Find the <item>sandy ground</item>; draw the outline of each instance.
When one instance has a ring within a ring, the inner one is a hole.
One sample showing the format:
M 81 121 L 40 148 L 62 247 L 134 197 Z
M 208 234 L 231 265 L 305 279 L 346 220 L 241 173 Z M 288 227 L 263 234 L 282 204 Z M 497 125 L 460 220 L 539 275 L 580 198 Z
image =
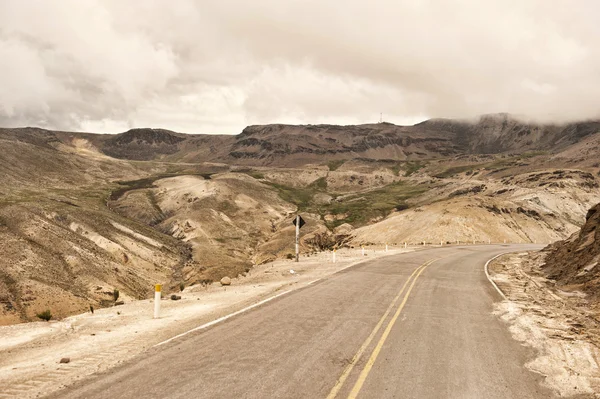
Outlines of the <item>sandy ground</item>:
M 297 289 L 357 263 L 378 257 L 414 250 L 390 248 L 386 253 L 383 248 L 369 247 L 365 257 L 361 257 L 361 249 L 343 249 L 337 252 L 335 265 L 331 260 L 331 253 L 322 253 L 308 257 L 302 257 L 299 263 L 288 260 L 281 260 L 255 267 L 246 277 L 232 280 L 232 285 L 224 287 L 217 283 L 207 287 L 197 286 L 186 288 L 181 294 L 182 300 L 172 301 L 165 298 L 161 301 L 161 318 L 153 319 L 153 300 L 133 301 L 121 306 L 96 310 L 94 314 L 89 313 L 77 315 L 58 321 L 28 323 L 0 327 L 0 398 L 26 398 L 39 397 L 67 386 L 94 373 L 106 370 L 132 358 L 149 348 L 177 335 L 285 291 Z M 70 363 L 59 363 L 62 358 L 70 358 Z
M 587 303 L 583 294 L 562 292 L 553 288 L 552 284 L 537 271 L 542 260 L 540 255 L 523 253 L 504 255 L 490 265 L 491 277 L 508 299 L 495 305 L 495 313 L 508 324 L 512 336 L 526 346 L 533 348 L 537 356 L 526 364 L 527 368 L 544 376 L 546 385 L 559 392 L 561 396 L 570 397 L 600 398 L 600 312 Z

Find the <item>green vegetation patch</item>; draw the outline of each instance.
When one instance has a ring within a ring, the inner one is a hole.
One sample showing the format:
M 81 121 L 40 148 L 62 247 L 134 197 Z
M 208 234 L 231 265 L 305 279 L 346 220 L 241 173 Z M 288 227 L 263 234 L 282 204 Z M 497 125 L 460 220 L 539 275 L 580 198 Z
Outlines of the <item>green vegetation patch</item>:
M 446 178 L 451 177 L 464 172 L 471 172 L 475 170 L 483 167 L 488 164 L 472 164 L 468 165 L 465 165 L 452 167 L 448 168 L 442 172 L 433 176 L 439 178 Z
M 400 176 L 400 172 L 404 170 L 404 177 L 408 177 L 415 173 L 419 170 L 427 166 L 427 162 L 419 161 L 408 161 L 404 162 L 399 162 L 388 168 L 394 173 L 395 176 Z
M 327 163 L 327 165 L 330 171 L 334 171 L 336 170 L 343 165 L 346 161 L 347 160 L 332 160 Z
M 398 182 L 373 190 L 340 197 L 328 204 L 316 204 L 313 200 L 316 193 L 326 193 L 325 188 L 319 179 L 308 186 L 301 188 L 292 187 L 270 182 L 269 185 L 276 189 L 282 199 L 297 206 L 300 212 L 307 212 L 316 213 L 323 217 L 327 215 L 344 215 L 344 217 L 327 224 L 332 228 L 348 222 L 356 227 L 364 225 L 374 218 L 385 217 L 395 210 L 402 210 L 410 207 L 407 201 L 424 193 L 429 189 L 430 185 L 415 185 L 405 182 Z M 335 194 L 327 193 L 334 196 Z
M 312 182 L 308 187 L 310 188 L 314 188 L 318 190 L 326 190 L 327 188 L 327 184 L 326 177 L 321 177 Z
M 356 227 L 364 225 L 374 218 L 385 217 L 395 210 L 403 210 L 409 208 L 408 200 L 422 194 L 428 190 L 430 186 L 424 185 L 414 185 L 404 182 L 396 182 L 381 188 L 368 192 L 345 197 L 340 201 L 334 201 L 330 204 L 320 209 L 321 213 L 338 215 L 343 214 L 347 215 L 344 219 L 338 220 L 331 223 L 331 227 L 336 227 L 344 223 L 349 223 Z
M 235 172 L 239 173 L 243 173 L 248 175 L 254 178 L 255 179 L 260 180 L 265 179 L 265 178 L 264 174 L 260 173 L 260 172 L 253 169 L 240 169 Z
M 311 210 L 312 200 L 314 195 L 320 191 L 314 187 L 308 186 L 304 188 L 300 188 L 283 185 L 277 183 L 271 182 L 265 182 L 269 185 L 275 189 L 278 193 L 281 198 L 285 201 L 293 204 L 297 206 L 300 211 L 304 211 Z
M 426 166 L 427 164 L 423 162 L 419 161 L 408 161 L 405 166 L 405 177 L 406 177 L 410 176 Z

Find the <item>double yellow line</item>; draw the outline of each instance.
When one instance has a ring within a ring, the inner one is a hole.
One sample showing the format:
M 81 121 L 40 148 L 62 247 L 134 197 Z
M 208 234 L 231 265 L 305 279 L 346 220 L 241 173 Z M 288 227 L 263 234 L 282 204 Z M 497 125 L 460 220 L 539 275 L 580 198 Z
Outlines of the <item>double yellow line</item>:
M 385 321 L 397 303 L 407 287 L 409 287 L 404 296 L 398 308 L 386 327 L 382 335 L 377 343 L 351 391 L 348 398 L 356 398 L 368 376 L 389 334 L 405 305 L 417 279 L 426 268 L 439 259 L 433 259 L 424 263 L 414 270 L 390 304 L 386 311 L 377 324 L 374 329 L 361 346 L 332 389 L 326 399 L 334 399 L 341 389 L 355 366 L 379 331 Z

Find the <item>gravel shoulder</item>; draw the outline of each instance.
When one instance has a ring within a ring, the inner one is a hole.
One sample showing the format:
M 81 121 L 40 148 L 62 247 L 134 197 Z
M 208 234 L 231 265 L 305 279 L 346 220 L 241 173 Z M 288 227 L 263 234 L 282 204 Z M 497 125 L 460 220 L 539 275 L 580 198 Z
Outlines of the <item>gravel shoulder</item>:
M 277 294 L 304 287 L 314 281 L 328 276 L 353 265 L 374 258 L 411 251 L 415 249 L 391 249 L 387 252 L 380 248 L 371 247 L 363 258 L 360 249 L 344 249 L 337 252 L 336 264 L 331 262 L 331 253 L 322 253 L 309 257 L 302 257 L 299 263 L 287 260 L 281 260 L 255 267 L 246 277 L 232 280 L 232 286 L 221 286 L 217 282 L 207 287 L 195 286 L 186 288 L 181 294 L 181 300 L 173 301 L 163 298 L 160 319 L 153 319 L 153 300 L 133 301 L 120 306 L 95 310 L 94 314 L 88 313 L 74 316 L 58 321 L 27 323 L 0 327 L 0 398 L 32 398 L 54 392 L 98 372 L 105 371 L 130 359 L 161 342 L 205 323 L 212 321 Z M 61 358 L 69 358 L 69 363 L 60 363 Z
M 564 292 L 555 288 L 553 282 L 544 277 L 539 268 L 544 263 L 543 254 L 523 252 L 505 255 L 492 262 L 489 268 L 491 277 L 508 299 L 495 305 L 495 314 L 508 324 L 512 337 L 536 352 L 537 356 L 526 364 L 527 368 L 543 376 L 545 385 L 555 390 L 565 397 L 600 398 L 600 307 L 587 299 L 585 294 L 577 292 Z

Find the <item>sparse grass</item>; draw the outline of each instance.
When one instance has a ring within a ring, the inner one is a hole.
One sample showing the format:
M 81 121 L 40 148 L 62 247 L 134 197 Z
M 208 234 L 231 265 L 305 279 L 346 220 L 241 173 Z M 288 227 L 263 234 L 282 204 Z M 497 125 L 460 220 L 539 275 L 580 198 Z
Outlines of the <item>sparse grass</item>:
M 548 151 L 531 151 L 520 154 L 521 159 L 522 158 L 526 158 L 525 159 L 543 155 L 548 155 Z
M 405 177 L 408 177 L 415 173 L 426 166 L 426 163 L 424 163 L 420 161 L 408 161 L 405 166 Z
M 134 190 L 150 188 L 154 187 L 154 182 L 159 179 L 164 178 L 177 176 L 176 175 L 166 174 L 164 175 L 159 175 L 137 180 L 129 181 L 122 181 L 118 183 L 121 187 L 111 192 L 108 200 L 115 201 L 117 200 L 127 192 Z
M 406 201 L 424 193 L 430 187 L 422 185 L 415 186 L 404 182 L 398 182 L 386 186 L 379 189 L 345 198 L 342 202 L 333 202 L 321 210 L 333 214 L 347 214 L 346 218 L 331 223 L 331 227 L 335 227 L 344 223 L 349 223 L 356 227 L 367 224 L 372 219 L 379 217 L 384 217 L 394 210 L 400 210 L 407 209 L 409 206 Z
M 265 179 L 265 178 L 264 174 L 252 169 L 247 169 L 246 168 L 242 169 L 236 170 L 237 173 L 243 173 L 248 175 L 254 178 L 255 179 L 260 180 Z
M 282 185 L 277 183 L 269 182 L 268 184 L 277 190 L 280 197 L 285 201 L 293 204 L 297 206 L 299 211 L 304 211 L 310 208 L 311 206 L 313 196 L 319 191 L 315 188 L 309 186 L 305 188 L 299 188 L 288 186 Z
M 346 161 L 347 160 L 332 160 L 327 163 L 327 165 L 330 171 L 334 171 L 336 170 L 343 165 Z
M 248 174 L 255 179 L 260 180 L 265 179 L 265 176 L 261 173 L 257 172 L 248 173 Z
M 111 192 L 108 198 L 111 201 L 116 201 L 127 192 L 129 191 L 141 189 L 153 188 L 155 181 L 167 178 L 181 176 L 200 176 L 209 181 L 214 173 L 164 173 L 165 174 L 160 174 L 141 179 L 129 181 L 121 181 L 116 183 L 122 186 Z
M 451 177 L 464 172 L 471 172 L 476 169 L 481 168 L 488 164 L 477 164 L 473 164 L 457 166 L 448 168 L 442 172 L 433 176 L 439 178 L 446 178 Z
M 327 184 L 326 177 L 321 177 L 314 181 L 308 186 L 310 187 L 314 187 L 315 189 L 322 190 L 326 190 L 327 188 Z
M 407 161 L 405 162 L 399 162 L 393 165 L 389 168 L 395 176 L 400 176 L 400 171 L 404 170 L 404 177 L 408 177 L 415 173 L 421 169 L 427 167 L 427 162 L 417 161 Z

